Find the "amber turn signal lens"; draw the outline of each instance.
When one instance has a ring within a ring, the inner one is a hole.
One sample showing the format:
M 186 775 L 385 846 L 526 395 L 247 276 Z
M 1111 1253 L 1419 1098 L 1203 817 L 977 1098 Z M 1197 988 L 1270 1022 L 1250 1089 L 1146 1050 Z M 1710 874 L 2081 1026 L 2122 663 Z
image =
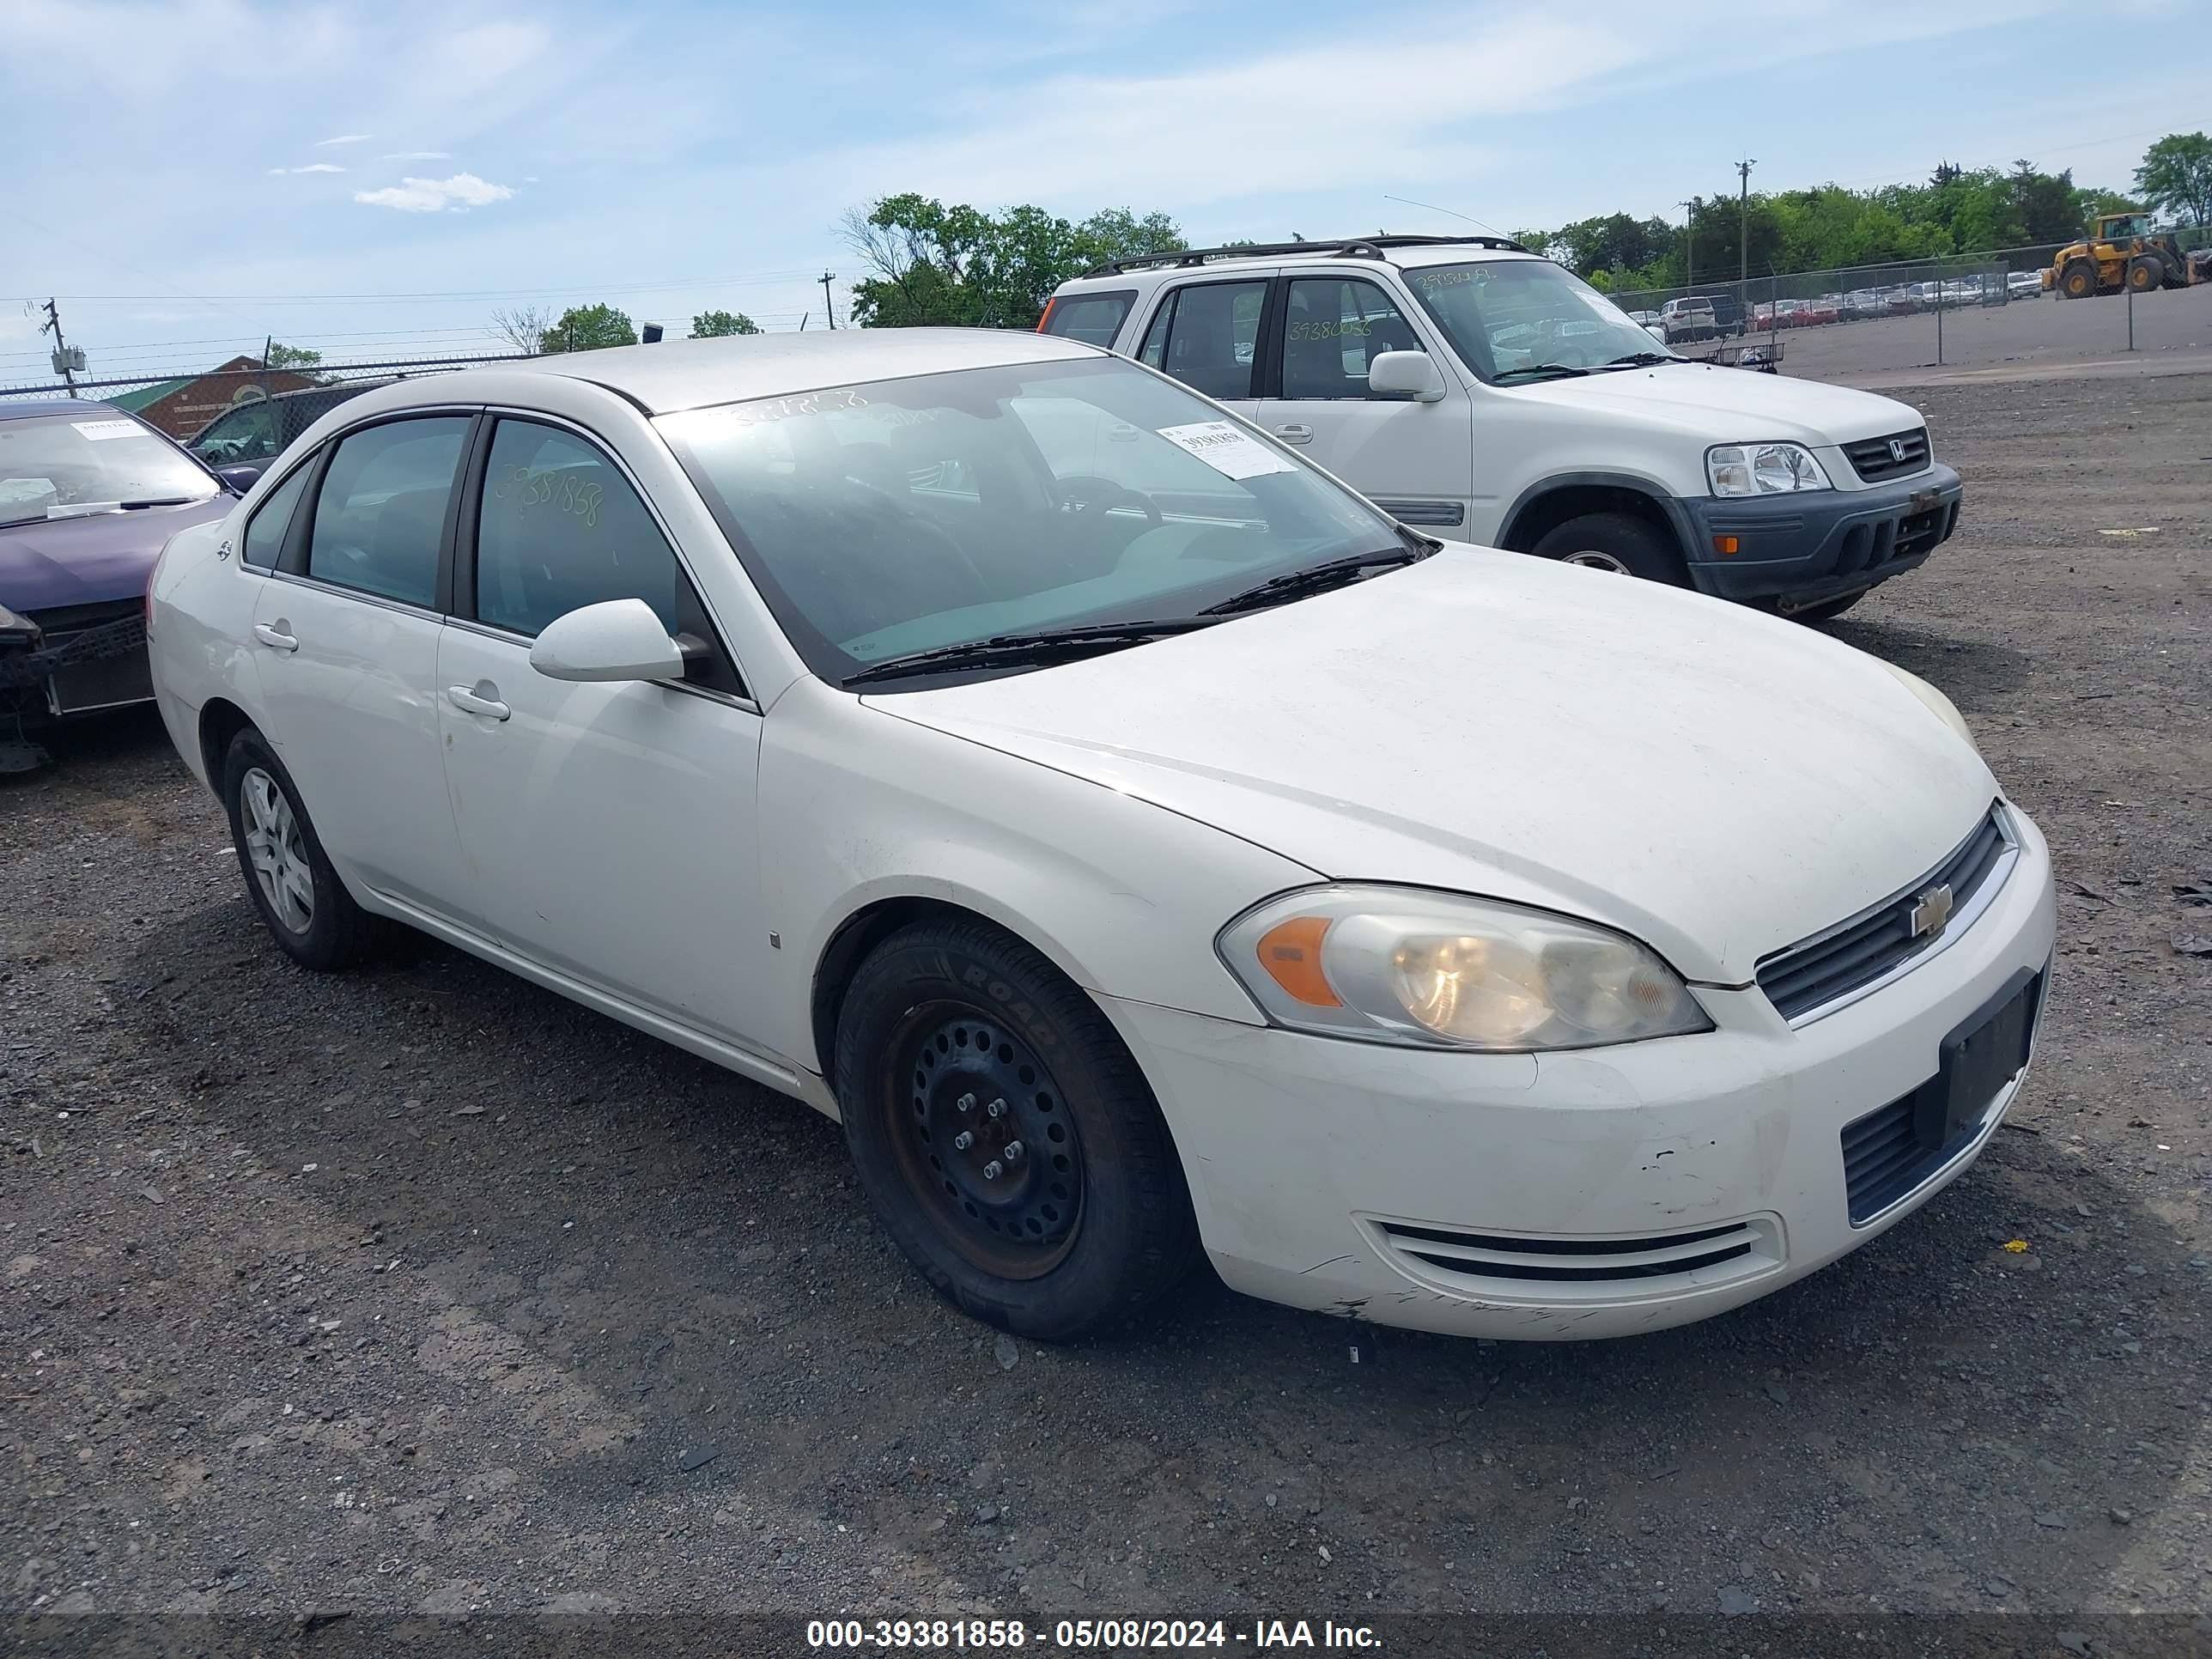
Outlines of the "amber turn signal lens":
M 1739 538 L 1734 536 L 1715 535 L 1712 538 L 1712 544 L 1716 552 L 1724 556 L 1732 556 L 1739 551 Z
M 1340 1007 L 1342 1001 L 1328 983 L 1322 964 L 1322 945 L 1331 922 L 1323 917 L 1293 917 L 1271 929 L 1258 940 L 1257 953 L 1262 967 L 1289 995 L 1300 1003 L 1320 1007 Z

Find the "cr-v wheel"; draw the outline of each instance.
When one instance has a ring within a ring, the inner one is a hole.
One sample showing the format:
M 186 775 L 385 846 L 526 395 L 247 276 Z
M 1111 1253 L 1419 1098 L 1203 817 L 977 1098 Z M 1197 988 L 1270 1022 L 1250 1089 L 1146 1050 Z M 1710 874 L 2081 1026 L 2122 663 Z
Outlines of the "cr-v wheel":
M 1531 550 L 1537 556 L 1679 586 L 1687 586 L 1682 559 L 1669 538 L 1629 514 L 1602 512 L 1581 515 L 1561 523 L 1546 533 Z
M 250 897 L 276 943 L 301 964 L 325 971 L 349 966 L 370 956 L 386 941 L 392 925 L 361 909 L 343 886 L 322 848 L 289 774 L 261 734 L 249 726 L 235 735 L 224 757 L 220 787 Z
M 915 926 L 886 940 L 865 961 L 849 988 L 839 1018 L 835 1074 L 843 1122 L 862 1184 L 888 1231 L 933 1286 L 969 1314 L 1021 1334 L 1050 1340 L 1073 1338 L 1144 1306 L 1170 1286 L 1195 1259 L 1195 1229 L 1180 1164 L 1152 1093 L 1112 1027 L 1081 993 L 1037 953 L 994 927 L 958 921 Z

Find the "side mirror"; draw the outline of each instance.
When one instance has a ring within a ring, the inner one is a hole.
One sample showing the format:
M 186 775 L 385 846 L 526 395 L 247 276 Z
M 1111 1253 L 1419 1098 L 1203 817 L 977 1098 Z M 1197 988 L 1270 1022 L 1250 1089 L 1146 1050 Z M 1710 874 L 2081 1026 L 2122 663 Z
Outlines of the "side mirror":
M 242 496 L 249 491 L 266 470 L 266 463 L 241 463 L 218 466 L 213 469 L 216 476 L 233 494 Z
M 1446 385 L 1441 370 L 1426 352 L 1394 349 L 1378 354 L 1369 365 L 1368 381 L 1370 391 L 1380 397 L 1406 398 L 1422 403 L 1439 402 L 1446 396 Z
M 571 682 L 623 682 L 682 678 L 685 664 L 684 652 L 642 599 L 627 598 L 584 606 L 556 618 L 538 635 L 529 653 L 532 667 L 548 678 Z

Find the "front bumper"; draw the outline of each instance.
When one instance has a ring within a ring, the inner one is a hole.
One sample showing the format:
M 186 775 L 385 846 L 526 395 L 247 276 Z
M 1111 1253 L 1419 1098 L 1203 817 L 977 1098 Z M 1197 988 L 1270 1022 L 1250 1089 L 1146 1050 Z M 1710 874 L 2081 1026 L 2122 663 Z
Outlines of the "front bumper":
M 1843 1133 L 1916 1091 L 1936 1073 L 1941 1044 L 2009 984 L 2051 963 L 2056 911 L 2047 847 L 2033 824 L 2013 809 L 2021 854 L 1989 906 L 1961 934 L 1881 990 L 1789 1026 L 1757 988 L 1698 991 L 1718 1029 L 1705 1035 L 1538 1056 L 1446 1054 L 1332 1040 L 1195 1016 L 1139 1002 L 1100 999 L 1150 1080 L 1178 1144 L 1209 1258 L 1231 1288 L 1296 1306 L 1438 1333 L 1525 1340 L 1607 1337 L 1660 1329 L 1706 1317 L 1776 1290 L 1853 1249 L 1923 1204 L 1978 1157 L 2021 1085 L 2017 1077 L 1996 1091 L 1970 1140 L 1861 1226 L 1850 1221 Z
M 1784 610 L 1797 609 L 1867 588 L 1921 565 L 1955 531 L 1964 493 L 1956 470 L 1937 463 L 1908 479 L 1856 490 L 1828 490 L 1734 500 L 1686 498 L 1679 503 L 1692 582 L 1702 592 L 1728 599 L 1778 601 Z M 1716 537 L 1735 537 L 1738 552 L 1724 556 L 1715 549 Z

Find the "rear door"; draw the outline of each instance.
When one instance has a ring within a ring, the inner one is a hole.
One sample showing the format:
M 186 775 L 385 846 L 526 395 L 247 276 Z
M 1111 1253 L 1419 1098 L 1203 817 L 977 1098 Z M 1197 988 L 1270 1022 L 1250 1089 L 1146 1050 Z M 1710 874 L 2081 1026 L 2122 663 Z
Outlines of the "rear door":
M 1249 419 L 1256 410 L 1258 368 L 1262 356 L 1262 331 L 1273 273 L 1244 271 L 1233 276 L 1197 279 L 1165 289 L 1156 297 L 1133 355 L 1148 366 L 1161 370 Z
M 1282 280 L 1279 324 L 1267 331 L 1272 345 L 1261 378 L 1258 422 L 1404 521 L 1455 540 L 1468 535 L 1473 466 L 1472 404 L 1455 368 L 1398 301 L 1370 278 L 1345 274 L 1291 275 Z M 1443 401 L 1429 404 L 1379 397 L 1369 389 L 1366 373 L 1373 358 L 1388 350 L 1425 351 L 1441 369 L 1448 390 Z
M 257 595 L 252 630 L 267 735 L 294 778 L 319 838 L 338 865 L 378 891 L 443 912 L 466 885 L 446 795 L 437 717 L 437 659 L 456 486 L 475 417 L 460 410 L 381 421 L 344 434 L 315 465 L 312 505 L 296 515 L 277 568 Z

